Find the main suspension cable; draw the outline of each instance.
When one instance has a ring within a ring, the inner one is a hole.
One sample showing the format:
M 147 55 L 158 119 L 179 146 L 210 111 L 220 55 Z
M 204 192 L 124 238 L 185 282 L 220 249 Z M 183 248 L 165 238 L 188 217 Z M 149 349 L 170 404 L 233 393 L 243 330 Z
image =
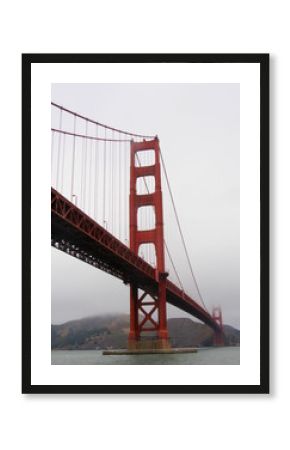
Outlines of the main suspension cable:
M 78 134 L 72 132 L 66 131 L 59 129 L 51 128 L 51 131 L 54 132 L 66 135 L 68 135 L 85 139 L 93 140 L 97 141 L 116 142 L 131 142 L 131 139 L 120 139 L 104 138 L 93 136 L 88 135 Z
M 169 180 L 164 161 L 161 150 L 160 148 L 160 153 L 162 165 L 167 185 L 171 199 L 173 207 L 176 220 L 184 249 L 188 263 L 192 277 L 196 287 L 199 296 L 201 301 L 202 301 L 204 307 L 208 312 L 208 310 L 205 304 L 202 296 L 197 283 L 196 277 L 195 277 L 191 263 L 186 245 L 183 233 L 181 227 L 174 200 L 172 190 L 170 185 Z
M 134 137 L 137 137 L 146 139 L 154 139 L 155 137 L 156 136 L 151 136 L 138 134 L 118 129 L 93 120 L 89 118 L 77 113 L 62 106 L 53 102 L 50 104 L 57 108 L 68 113 L 76 116 L 84 120 L 86 120 L 92 123 L 99 125 L 99 126 L 109 130 L 118 132 L 118 133 Z

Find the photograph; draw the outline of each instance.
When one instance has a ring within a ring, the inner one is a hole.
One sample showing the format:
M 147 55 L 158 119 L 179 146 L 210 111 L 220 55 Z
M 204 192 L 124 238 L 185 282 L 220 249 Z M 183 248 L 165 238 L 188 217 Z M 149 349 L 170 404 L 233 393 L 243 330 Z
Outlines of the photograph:
M 239 364 L 240 325 L 239 292 L 239 84 L 52 84 L 51 170 L 52 320 L 52 364 Z
M 23 56 L 23 154 L 30 155 L 23 165 L 24 204 L 32 208 L 26 233 L 31 237 L 31 248 L 24 247 L 23 257 L 31 257 L 31 272 L 24 268 L 23 315 L 23 392 L 72 393 L 171 393 L 259 393 L 268 391 L 268 182 L 268 95 L 268 55 L 260 54 L 117 55 L 111 54 L 40 54 Z

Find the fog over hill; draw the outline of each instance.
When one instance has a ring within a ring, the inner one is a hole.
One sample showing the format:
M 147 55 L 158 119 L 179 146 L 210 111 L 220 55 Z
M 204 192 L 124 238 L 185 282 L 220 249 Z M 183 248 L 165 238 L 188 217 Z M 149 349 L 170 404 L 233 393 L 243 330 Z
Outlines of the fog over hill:
M 51 345 L 52 349 L 90 349 L 123 348 L 127 348 L 127 343 L 129 328 L 129 315 L 124 314 L 118 315 L 106 315 L 90 317 L 67 322 L 63 324 L 51 326 Z M 173 318 L 168 320 L 168 328 L 171 343 L 173 347 L 184 347 L 207 346 L 213 345 L 213 332 L 209 327 L 204 324 L 196 322 L 188 318 Z M 239 345 L 240 339 L 240 331 L 228 325 L 224 326 L 226 345 Z

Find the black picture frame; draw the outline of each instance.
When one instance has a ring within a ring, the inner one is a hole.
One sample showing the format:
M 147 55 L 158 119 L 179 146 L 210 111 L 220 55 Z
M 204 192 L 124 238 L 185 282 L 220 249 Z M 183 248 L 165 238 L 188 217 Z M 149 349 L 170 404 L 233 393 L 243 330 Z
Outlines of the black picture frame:
M 269 58 L 269 54 L 22 54 L 22 61 L 22 393 L 42 393 L 53 394 L 57 393 L 80 394 L 225 394 L 248 394 L 269 393 Z M 260 67 L 260 383 L 256 385 L 113 385 L 31 385 L 31 378 L 31 67 L 32 63 L 80 63 L 197 63 L 205 63 L 209 64 L 222 63 L 258 63 Z

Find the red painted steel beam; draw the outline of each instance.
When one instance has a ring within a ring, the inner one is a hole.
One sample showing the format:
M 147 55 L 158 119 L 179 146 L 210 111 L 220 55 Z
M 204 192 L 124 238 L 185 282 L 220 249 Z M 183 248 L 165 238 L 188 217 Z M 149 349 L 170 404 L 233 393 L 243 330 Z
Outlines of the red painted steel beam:
M 142 177 L 153 176 L 154 176 L 155 170 L 155 166 L 153 165 L 149 165 L 151 166 L 137 167 L 135 168 L 135 172 L 136 178 Z

